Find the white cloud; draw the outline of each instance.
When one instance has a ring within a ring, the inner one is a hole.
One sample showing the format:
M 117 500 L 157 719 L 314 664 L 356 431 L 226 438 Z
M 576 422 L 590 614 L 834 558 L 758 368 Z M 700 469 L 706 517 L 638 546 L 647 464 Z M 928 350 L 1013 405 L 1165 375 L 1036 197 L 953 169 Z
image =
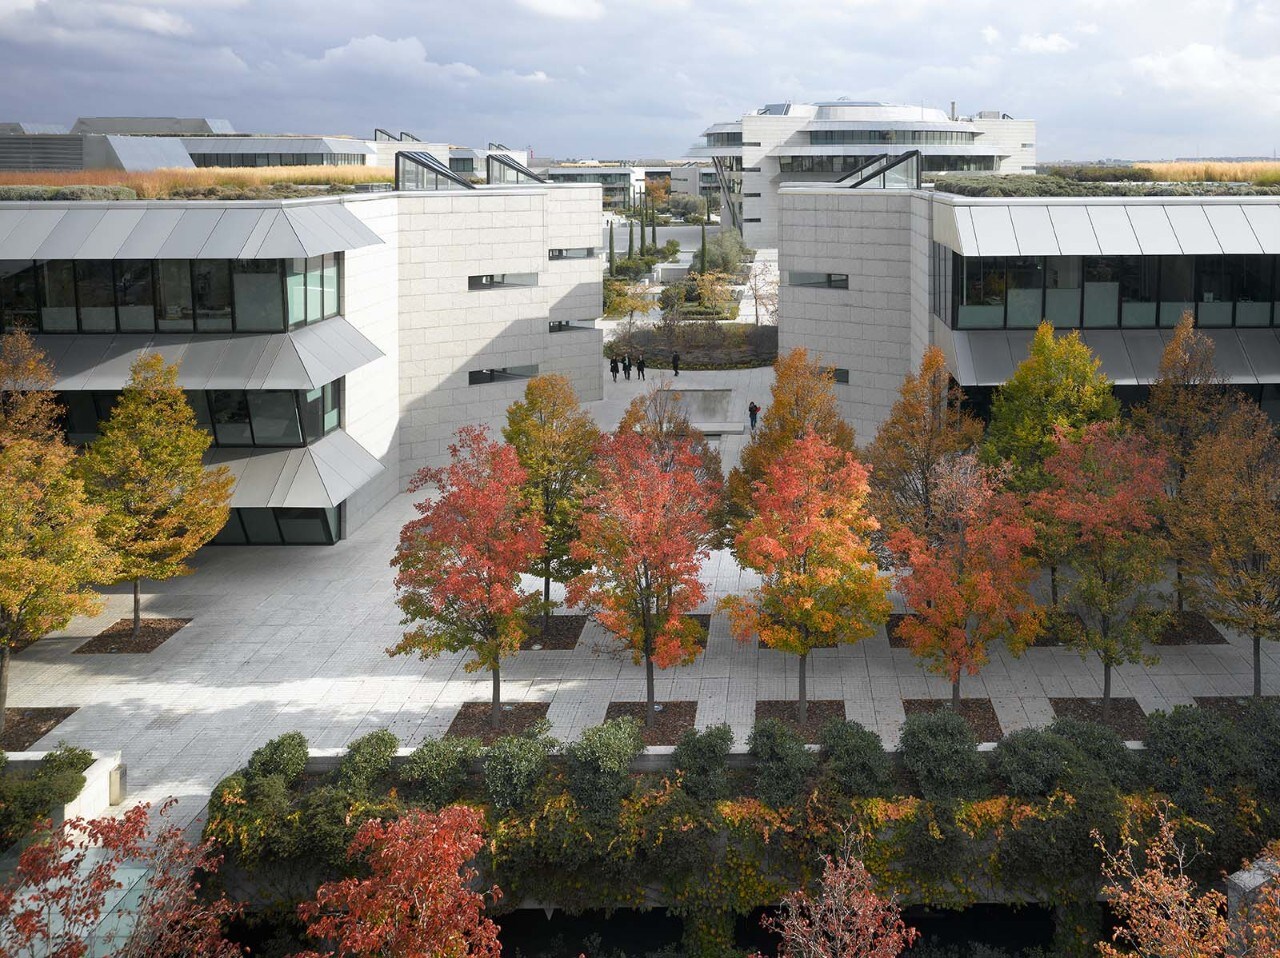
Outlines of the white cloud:
M 536 13 L 552 18 L 574 20 L 597 20 L 603 17 L 605 10 L 600 0 L 515 0 L 519 5 Z
M 994 44 L 998 42 L 1001 35 L 999 31 L 992 26 L 989 25 L 982 28 L 981 33 L 984 40 L 987 44 Z
M 1036 33 L 1020 35 L 1016 48 L 1021 52 L 1032 53 L 1062 53 L 1070 51 L 1076 48 L 1077 44 L 1057 32 L 1044 35 Z
M 343 45 L 326 49 L 320 59 L 307 61 L 318 67 L 337 67 L 371 73 L 397 74 L 412 78 L 464 81 L 481 77 L 480 71 L 468 64 L 460 62 L 440 63 L 431 60 L 420 39 L 413 36 L 391 39 L 375 34 L 352 38 Z
M 1247 58 L 1208 43 L 1193 43 L 1176 50 L 1141 56 L 1132 60 L 1132 70 L 1144 81 L 1165 92 L 1178 94 L 1191 102 L 1214 102 L 1231 99 L 1250 103 L 1253 108 L 1275 113 L 1277 109 L 1274 92 L 1280 85 L 1280 55 Z
M 190 35 L 193 31 L 191 24 L 183 18 L 166 10 L 143 6 L 124 4 L 100 4 L 95 5 L 95 11 L 104 21 L 120 27 L 154 34 L 158 36 L 180 37 Z

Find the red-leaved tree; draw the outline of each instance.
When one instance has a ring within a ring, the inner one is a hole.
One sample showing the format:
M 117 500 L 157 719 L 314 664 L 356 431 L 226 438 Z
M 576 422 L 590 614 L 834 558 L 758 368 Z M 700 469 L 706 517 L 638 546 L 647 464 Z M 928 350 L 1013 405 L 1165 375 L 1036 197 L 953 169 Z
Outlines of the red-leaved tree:
M 741 642 L 758 635 L 763 645 L 799 656 L 799 722 L 807 722 L 806 657 L 814 648 L 858 641 L 873 635 L 890 614 L 889 581 L 879 575 L 870 539 L 878 524 L 867 512 L 868 474 L 851 453 L 841 450 L 810 429 L 783 455 L 766 465 L 764 479 L 755 483 L 751 501 L 753 514 L 735 541 L 735 552 L 742 564 L 762 575 L 761 584 L 745 596 L 727 596 L 720 604 L 729 611 L 732 631 Z
M 488 669 L 492 677 L 491 723 L 497 729 L 501 717 L 500 660 L 516 652 L 525 633 L 526 616 L 537 593 L 521 588 L 521 575 L 529 571 L 544 545 L 539 518 L 530 509 L 522 486 L 527 476 L 513 447 L 490 440 L 485 427 L 469 426 L 460 429 L 450 449 L 451 463 L 443 469 L 424 468 L 412 480 L 410 492 L 435 487 L 438 495 L 415 505 L 421 516 L 405 524 L 392 565 L 399 569 L 395 582 L 405 625 L 415 624 L 389 652 L 392 656 L 416 651 L 425 659 L 447 652 L 470 651 L 474 657 L 464 667 L 469 671 Z
M 474 890 L 478 875 L 470 863 L 482 845 L 482 815 L 477 809 L 453 805 L 433 814 L 417 808 L 392 821 L 370 820 L 360 827 L 348 850 L 349 857 L 362 863 L 367 875 L 323 884 L 312 901 L 298 906 L 309 936 L 325 942 L 326 950 L 294 956 L 300 958 L 498 958 L 501 953 L 497 926 L 484 915 L 486 900 L 497 901 L 501 892 L 496 886 L 484 893 Z
M 634 431 L 603 437 L 597 456 L 597 486 L 584 503 L 578 538 L 570 554 L 591 567 L 568 583 L 567 603 L 594 608 L 597 621 L 620 638 L 646 668 L 647 724 L 651 724 L 655 712 L 654 667 L 666 668 L 695 658 L 702 629 L 689 615 L 707 597 L 698 573 L 709 552 L 711 525 L 708 517 L 719 492 L 714 482 L 704 478 L 703 464 L 688 439 L 670 438 L 660 446 Z
M 898 559 L 897 584 L 913 613 L 898 626 L 914 654 L 925 659 L 932 671 L 946 675 L 952 683 L 952 706 L 959 708 L 961 676 L 976 675 L 987 661 L 989 645 L 1002 639 L 1016 655 L 1036 639 L 1042 616 L 1028 590 L 1037 570 L 1032 556 L 1035 534 L 1018 499 L 1000 491 L 1000 475 L 980 464 L 972 452 L 949 457 L 939 465 L 935 481 L 935 509 L 932 542 L 904 527 L 889 539 L 888 546 Z

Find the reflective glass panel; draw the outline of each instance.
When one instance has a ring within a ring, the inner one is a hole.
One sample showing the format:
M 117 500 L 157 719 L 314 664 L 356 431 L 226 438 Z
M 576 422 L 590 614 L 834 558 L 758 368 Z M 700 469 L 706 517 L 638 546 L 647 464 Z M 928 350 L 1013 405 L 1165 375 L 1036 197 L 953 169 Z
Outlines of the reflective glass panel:
M 226 525 L 211 542 L 216 545 L 231 545 L 246 544 L 247 540 L 240 516 L 241 509 L 231 509 Z
M 285 543 L 294 544 L 332 544 L 336 538 L 336 521 L 331 520 L 331 514 L 337 511 L 328 509 L 278 508 L 275 513 Z
M 1185 312 L 1194 311 L 1194 256 L 1160 256 L 1160 326 L 1174 327 Z
M 279 262 L 274 260 L 235 260 L 233 268 L 236 326 L 237 331 L 252 332 L 275 332 L 284 330 L 283 297 Z
M 1036 328 L 1044 316 L 1042 301 L 1044 278 L 1043 258 L 1039 257 L 1012 257 L 1007 260 L 1007 325 L 1011 328 Z
M 247 394 L 252 425 L 253 443 L 258 446 L 295 446 L 303 444 L 293 391 L 249 391 Z
M 155 293 L 151 260 L 120 260 L 115 262 L 115 286 L 119 327 L 122 332 L 150 332 L 156 329 Z
M 48 261 L 37 264 L 41 290 L 40 329 L 45 332 L 73 332 L 77 331 L 75 301 L 75 280 L 72 260 Z
M 216 440 L 220 445 L 249 446 L 253 443 L 248 402 L 244 391 L 211 391 L 208 395 Z
M 1082 282 L 1081 256 L 1048 256 L 1046 260 L 1045 318 L 1057 328 L 1074 328 L 1080 325 Z
M 116 332 L 116 325 L 113 268 L 110 260 L 76 260 L 74 264 L 76 278 L 81 330 L 85 332 Z
M 159 305 L 157 327 L 160 332 L 191 332 L 194 328 L 194 308 L 191 278 L 190 260 L 161 260 L 158 264 L 159 292 Z
M 1272 303 L 1274 298 L 1272 286 L 1275 256 L 1239 256 L 1238 278 L 1235 325 L 1245 327 L 1267 326 L 1271 324 Z
M 1083 295 L 1083 326 L 1088 327 L 1115 327 L 1119 321 L 1120 285 L 1120 274 L 1122 266 L 1122 257 L 1085 257 L 1083 261 L 1084 278 Z
M 245 530 L 247 542 L 251 544 L 279 544 L 282 540 L 272 509 L 268 508 L 243 508 L 238 510 Z
M 199 332 L 230 332 L 232 328 L 232 293 L 230 260 L 198 260 L 194 262 L 193 277 L 196 308 L 196 323 Z
M 961 278 L 960 301 L 957 319 L 957 328 L 999 328 L 1003 326 L 1004 314 L 1005 272 L 1003 259 L 999 257 L 964 257 L 963 261 L 963 274 Z
M 328 318 L 339 314 L 341 308 L 339 290 L 339 269 L 336 255 L 331 253 L 323 256 L 323 316 Z
M 1121 326 L 1133 328 L 1147 328 L 1156 326 L 1158 291 L 1159 261 L 1157 257 L 1125 256 L 1120 258 L 1119 272 L 1121 303 Z
M 286 263 L 286 296 L 288 324 L 291 329 L 303 326 L 306 322 L 306 259 L 292 259 Z
M 35 265 L 32 261 L 0 261 L 0 328 L 6 329 L 23 328 L 34 331 L 37 327 L 37 283 Z
M 1197 308 L 1196 319 L 1197 325 L 1207 327 L 1227 327 L 1232 325 L 1232 321 L 1235 293 L 1234 258 L 1221 255 L 1200 255 L 1195 258 L 1196 270 Z
M 307 267 L 306 282 L 306 320 L 309 323 L 321 320 L 323 312 L 322 257 L 311 257 L 306 262 Z

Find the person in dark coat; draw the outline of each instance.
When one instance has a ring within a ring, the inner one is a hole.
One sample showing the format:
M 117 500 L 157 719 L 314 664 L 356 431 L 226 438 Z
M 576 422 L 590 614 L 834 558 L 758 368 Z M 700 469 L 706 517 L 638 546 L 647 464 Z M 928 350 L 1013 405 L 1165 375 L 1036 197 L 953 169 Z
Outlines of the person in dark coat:
M 752 400 L 748 407 L 750 427 L 751 432 L 754 433 L 756 429 L 760 407 Z
M 625 380 L 630 381 L 631 377 L 632 361 L 630 355 L 626 354 L 623 358 L 622 365 Z
M 646 377 L 645 378 L 646 363 L 643 354 L 637 357 L 635 366 L 639 380 L 644 381 Z
M 671 359 L 671 364 L 674 376 L 679 377 L 679 364 L 680 358 L 678 352 L 673 351 Z
M 619 365 L 617 357 L 610 357 L 609 366 L 609 370 L 615 383 L 617 382 L 619 370 Z

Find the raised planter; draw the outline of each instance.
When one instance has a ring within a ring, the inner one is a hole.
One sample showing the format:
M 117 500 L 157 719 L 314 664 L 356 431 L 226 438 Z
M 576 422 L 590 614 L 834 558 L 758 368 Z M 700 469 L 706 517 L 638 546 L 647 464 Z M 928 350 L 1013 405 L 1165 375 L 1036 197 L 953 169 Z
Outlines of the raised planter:
M 94 761 L 84 773 L 85 783 L 78 796 L 67 804 L 54 807 L 49 815 L 55 827 L 72 818 L 94 818 L 102 816 L 110 807 L 118 805 L 125 800 L 127 789 L 127 769 L 122 760 L 122 752 L 93 752 Z M 45 751 L 7 752 L 7 767 L 17 771 L 34 770 L 49 753 Z

